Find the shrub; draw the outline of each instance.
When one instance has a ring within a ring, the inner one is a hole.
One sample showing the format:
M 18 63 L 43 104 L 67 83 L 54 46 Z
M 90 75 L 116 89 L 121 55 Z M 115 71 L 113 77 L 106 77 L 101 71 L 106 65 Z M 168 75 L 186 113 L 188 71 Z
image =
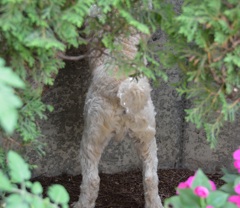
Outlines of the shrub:
M 22 157 L 15 152 L 9 151 L 7 155 L 7 174 L 4 174 L 0 169 L 0 207 L 13 208 L 21 207 L 22 208 L 34 207 L 37 208 L 55 208 L 60 206 L 64 208 L 68 207 L 69 196 L 64 187 L 60 185 L 53 185 L 49 187 L 47 193 L 48 197 L 43 198 L 43 188 L 39 182 L 30 182 L 31 174 L 28 165 L 22 158 Z
M 240 0 L 205 0 L 201 1 L 195 0 L 185 0 L 182 9 L 182 13 L 178 16 L 170 19 L 167 23 L 161 25 L 168 35 L 168 42 L 164 45 L 164 49 L 160 53 L 160 58 L 162 70 L 171 68 L 176 62 L 184 74 L 183 81 L 179 84 L 178 91 L 181 95 L 186 95 L 186 98 L 191 100 L 191 108 L 186 110 L 186 120 L 196 124 L 196 128 L 204 128 L 206 132 L 206 136 L 212 147 L 216 146 L 217 136 L 225 121 L 234 121 L 240 106 L 240 101 L 239 97 L 240 93 L 240 58 Z
M 0 14 L 0 42 L 1 48 L 0 55 L 5 61 L 8 66 L 22 79 L 26 87 L 22 90 L 16 90 L 18 96 L 21 100 L 22 104 L 19 108 L 18 121 L 16 128 L 16 134 L 11 138 L 20 143 L 30 143 L 42 136 L 40 128 L 36 119 L 46 119 L 46 111 L 53 110 L 52 107 L 42 102 L 41 98 L 45 85 L 52 85 L 59 70 L 64 67 L 64 63 L 63 59 L 78 59 L 87 57 L 89 54 L 81 54 L 76 57 L 70 57 L 65 54 L 68 48 L 90 44 L 97 50 L 103 46 L 109 49 L 112 57 L 113 55 L 118 61 L 119 65 L 124 72 L 129 72 L 135 65 L 139 70 L 137 75 L 144 73 L 155 80 L 155 73 L 167 77 L 155 67 L 152 71 L 145 67 L 140 60 L 144 57 L 155 66 L 159 65 L 152 57 L 154 55 L 143 52 L 146 48 L 146 44 L 142 43 L 139 52 L 135 60 L 131 63 L 121 60 L 119 53 L 120 48 L 114 40 L 115 36 L 121 33 L 129 36 L 128 31 L 129 26 L 136 28 L 137 30 L 148 34 L 154 32 L 159 25 L 159 21 L 167 10 L 165 5 L 164 0 L 153 0 L 154 8 L 151 12 L 148 8 L 149 0 L 134 1 L 130 0 L 123 1 L 117 0 L 110 1 L 80 0 L 73 1 L 59 0 L 50 0 L 42 1 L 34 0 L 30 1 L 22 0 L 4 0 L 0 2 L 1 11 Z M 8 140 L 10 136 L 0 129 L 0 133 L 3 139 Z M 89 13 L 94 13 L 93 5 L 97 6 L 96 14 L 89 18 Z M 94 36 L 94 41 L 89 37 Z M 83 23 L 88 19 L 86 24 Z
M 238 0 L 204 0 L 200 2 L 196 0 L 185 0 L 181 15 L 175 16 L 172 7 L 163 0 L 152 0 L 153 10 L 148 10 L 149 0 L 133 1 L 129 0 L 123 1 L 118 0 L 110 1 L 78 0 L 80 1 L 53 0 L 43 1 L 5 0 L 0 2 L 1 9 L 0 18 L 0 43 L 2 47 L 0 55 L 12 69 L 26 83 L 24 90 L 17 92 L 23 104 L 19 111 L 19 121 L 16 129 L 20 136 L 13 138 L 19 141 L 30 142 L 41 136 L 41 131 L 36 121 L 37 118 L 46 119 L 45 111 L 53 109 L 48 105 L 42 102 L 41 97 L 44 85 L 52 85 L 59 69 L 64 66 L 63 58 L 69 57 L 64 54 L 68 48 L 89 44 L 97 50 L 103 46 L 109 49 L 111 56 L 114 56 L 122 71 L 126 73 L 137 69 L 135 76 L 143 74 L 155 80 L 157 76 L 160 76 L 167 81 L 166 70 L 177 63 L 182 70 L 185 76 L 178 89 L 179 93 L 192 100 L 192 108 L 186 110 L 186 120 L 195 123 L 198 129 L 204 127 L 208 140 L 213 148 L 216 144 L 218 134 L 225 121 L 234 121 L 236 113 L 239 109 L 239 79 L 240 23 L 239 12 L 240 4 Z M 123 60 L 119 54 L 120 47 L 113 38 L 120 33 L 127 35 L 129 26 L 134 27 L 139 31 L 148 34 L 161 27 L 168 35 L 168 40 L 162 51 L 155 51 L 142 42 L 139 47 L 139 52 L 135 60 L 130 63 Z M 147 69 L 142 62 L 143 57 L 151 63 Z M 95 14 L 88 18 L 87 24 L 83 25 L 90 11 Z M 87 37 L 91 34 L 99 34 L 94 36 L 94 41 Z M 93 5 L 97 5 L 97 11 L 92 10 Z M 159 57 L 160 63 L 156 62 L 155 57 Z M 87 53 L 77 58 L 87 57 Z M 9 137 L 4 133 L 4 139 Z
M 22 79 L 26 87 L 22 90 L 17 90 L 17 95 L 21 100 L 22 106 L 18 105 L 19 116 L 15 134 L 12 139 L 21 143 L 29 143 L 35 140 L 41 136 L 40 128 L 36 120 L 39 119 L 46 119 L 45 112 L 53 108 L 42 102 L 41 98 L 44 85 L 52 85 L 58 70 L 64 66 L 63 60 L 58 57 L 58 52 L 63 52 L 71 46 L 77 47 L 83 41 L 78 33 L 78 29 L 83 23 L 85 15 L 88 14 L 89 8 L 93 1 L 89 0 L 87 1 L 71 2 L 63 0 L 53 0 L 41 1 L 35 0 L 31 1 L 19 0 L 5 0 L 0 2 L 1 11 L 0 14 L 0 42 L 1 48 L 0 55 L 5 61 L 7 66 L 11 67 L 14 72 Z M 2 139 L 9 139 L 8 132 L 1 131 Z

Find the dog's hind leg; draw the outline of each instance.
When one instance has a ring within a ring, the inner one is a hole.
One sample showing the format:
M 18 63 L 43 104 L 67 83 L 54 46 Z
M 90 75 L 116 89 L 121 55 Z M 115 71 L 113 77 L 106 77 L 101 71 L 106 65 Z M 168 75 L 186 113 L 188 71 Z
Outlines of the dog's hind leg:
M 160 198 L 158 194 L 158 182 L 157 167 L 158 163 L 157 152 L 157 146 L 155 136 L 156 131 L 155 126 L 155 115 L 154 108 L 151 101 L 149 101 L 147 106 L 145 107 L 143 111 L 139 112 L 139 114 L 134 115 L 134 118 L 129 125 L 131 130 L 130 135 L 134 140 L 134 143 L 137 150 L 138 155 L 142 162 L 143 170 L 143 180 L 144 188 L 145 204 L 145 208 L 163 208 Z
M 98 195 L 99 187 L 100 180 L 98 172 L 98 166 L 101 155 L 104 149 L 108 143 L 111 137 L 111 131 L 108 125 L 106 115 L 107 115 L 106 111 L 102 113 L 102 109 L 94 108 L 97 106 L 91 106 L 90 112 L 87 116 L 85 123 L 85 127 L 81 143 L 80 156 L 81 167 L 82 173 L 82 183 L 80 187 L 80 193 L 79 202 L 75 203 L 74 208 L 94 208 L 96 199 Z
M 145 208 L 163 208 L 160 197 L 159 198 L 158 191 L 158 184 L 157 165 L 158 161 L 157 156 L 157 149 L 156 142 L 155 138 L 151 138 L 153 139 L 149 141 L 140 140 L 135 138 L 134 141 L 135 146 L 137 150 L 139 156 L 142 162 L 143 170 L 143 180 L 144 190 L 145 204 Z

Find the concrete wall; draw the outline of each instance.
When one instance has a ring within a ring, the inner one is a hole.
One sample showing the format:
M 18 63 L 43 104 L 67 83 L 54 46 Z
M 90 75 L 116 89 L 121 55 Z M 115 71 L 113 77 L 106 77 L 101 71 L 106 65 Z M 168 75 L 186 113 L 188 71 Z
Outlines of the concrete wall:
M 205 135 L 202 130 L 198 130 L 191 124 L 185 122 L 184 118 L 185 114 L 184 112 L 187 102 L 184 98 L 180 97 L 171 84 L 180 80 L 180 73 L 178 69 L 174 69 L 169 72 L 169 82 L 165 83 L 161 81 L 158 87 L 153 87 L 152 96 L 156 111 L 157 134 L 156 135 L 158 148 L 159 168 L 188 168 L 194 170 L 199 167 L 203 169 L 207 172 L 217 172 L 224 166 L 228 168 L 232 168 L 232 159 L 231 155 L 234 150 L 240 146 L 240 128 L 237 121 L 233 124 L 228 124 L 223 130 L 220 136 L 218 145 L 216 149 L 212 150 L 206 142 Z M 48 114 L 48 121 L 40 121 L 42 131 L 45 137 L 40 140 L 45 143 L 46 156 L 40 157 L 33 149 L 28 149 L 26 155 L 32 164 L 37 164 L 39 168 L 34 171 L 34 175 L 44 175 L 49 176 L 58 175 L 64 173 L 76 175 L 80 173 L 79 156 L 79 149 L 81 137 L 83 129 L 83 108 L 86 92 L 91 81 L 91 77 L 88 65 L 86 61 L 80 61 L 76 62 L 66 62 L 66 67 L 61 70 L 55 82 L 54 86 L 50 88 L 44 96 L 44 101 L 54 106 L 54 112 Z M 138 158 L 129 138 L 119 143 L 112 140 L 103 153 L 99 167 L 101 172 L 112 173 L 141 168 Z M 165 39 L 164 35 L 160 32 L 155 34 L 156 41 L 153 43 L 160 48 Z M 174 0 L 177 9 L 179 9 L 181 2 L 180 0 Z M 78 54 L 82 51 L 74 51 Z
M 210 148 L 206 141 L 206 137 L 204 131 L 196 129 L 193 124 L 186 124 L 184 132 L 184 136 L 182 140 L 183 144 L 182 159 L 181 167 L 195 170 L 200 167 L 210 173 L 221 172 L 222 167 L 225 167 L 229 169 L 233 169 L 233 162 L 232 155 L 233 151 L 240 147 L 240 134 L 239 119 L 237 119 L 235 123 L 227 123 L 221 132 L 219 138 L 217 146 L 215 149 L 210 149 Z

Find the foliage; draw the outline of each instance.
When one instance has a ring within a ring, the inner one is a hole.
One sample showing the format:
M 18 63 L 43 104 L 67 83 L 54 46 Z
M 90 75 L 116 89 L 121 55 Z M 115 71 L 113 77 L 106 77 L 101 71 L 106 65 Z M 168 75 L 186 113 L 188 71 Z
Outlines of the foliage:
M 185 120 L 195 123 L 198 128 L 204 128 L 206 132 L 207 138 L 213 148 L 216 144 L 216 138 L 219 133 L 220 129 L 226 121 L 234 121 L 240 106 L 239 92 L 240 84 L 240 58 L 239 60 L 240 52 L 240 2 L 237 0 L 205 0 L 201 1 L 193 0 L 186 0 L 182 8 L 182 13 L 177 17 L 171 19 L 169 24 L 162 24 L 162 27 L 168 35 L 169 39 L 160 55 L 160 59 L 164 69 L 168 68 L 177 63 L 182 69 L 185 76 L 184 82 L 179 86 L 178 91 L 181 94 L 185 94 L 187 98 L 192 101 L 192 107 L 186 110 L 187 115 Z
M 6 166 L 5 162 L 6 156 L 6 151 L 2 148 L 0 148 L 0 168 L 1 166 L 2 170 L 6 170 Z
M 20 99 L 16 95 L 14 92 L 13 87 L 18 88 L 24 88 L 24 84 L 17 75 L 13 73 L 13 71 L 9 68 L 4 66 L 4 62 L 0 57 L 0 110 L 0 126 L 8 133 L 12 133 L 17 123 L 17 117 L 18 115 L 17 108 L 21 107 L 22 103 Z
M 146 37 L 155 32 L 157 28 L 160 28 L 161 19 L 166 17 L 169 14 L 173 12 L 172 8 L 163 0 L 142 0 L 136 1 L 130 0 L 120 1 L 122 0 L 107 1 L 101 0 L 95 2 L 95 7 L 91 7 L 90 17 L 88 17 L 86 26 L 82 32 L 91 39 L 88 42 L 91 48 L 101 52 L 101 48 L 106 48 L 109 50 L 110 56 L 114 62 L 120 69 L 120 73 L 131 74 L 135 74 L 132 76 L 139 76 L 140 74 L 144 74 L 155 81 L 157 76 L 162 76 L 166 81 L 167 77 L 163 71 L 159 71 L 159 64 L 155 59 L 156 52 L 150 48 L 144 40 L 139 44 L 138 53 L 134 60 L 127 60 L 122 53 L 122 45 L 118 43 L 117 38 L 127 37 L 135 31 L 141 34 L 145 34 Z M 143 59 L 146 59 L 152 67 L 148 68 L 143 63 Z M 152 10 L 150 7 L 150 1 L 152 4 Z
M 8 175 L 4 174 L 2 170 L 0 170 L 0 197 L 0 207 L 13 208 L 19 207 L 24 208 L 32 207 L 41 208 L 45 208 L 68 207 L 69 197 L 68 193 L 66 192 L 65 188 L 60 185 L 54 185 L 50 186 L 47 192 L 48 197 L 43 198 L 42 193 L 43 195 L 43 190 L 42 185 L 38 182 L 30 182 L 31 174 L 28 165 L 22 158 L 22 157 L 15 152 L 9 150 L 7 157 L 7 161 Z
M 15 135 L 13 139 L 19 142 L 28 143 L 41 136 L 41 131 L 36 119 L 46 119 L 45 111 L 52 110 L 52 107 L 42 102 L 41 97 L 44 91 L 44 85 L 52 85 L 59 69 L 64 66 L 63 58 L 67 58 L 64 54 L 68 48 L 89 44 L 96 50 L 100 48 L 105 47 L 110 50 L 110 54 L 118 60 L 119 67 L 125 72 L 129 72 L 133 67 L 138 68 L 137 75 L 143 73 L 150 77 L 155 79 L 156 74 L 162 75 L 166 80 L 166 75 L 158 70 L 159 63 L 154 60 L 154 55 L 150 50 L 146 52 L 146 43 L 141 44 L 139 52 L 135 60 L 130 63 L 123 59 L 119 56 L 120 46 L 116 44 L 115 37 L 120 34 L 129 35 L 129 26 L 141 32 L 148 34 L 154 32 L 159 25 L 160 21 L 168 10 L 164 0 L 153 0 L 153 10 L 149 10 L 149 0 L 133 1 L 135 0 L 126 0 L 122 1 L 118 0 L 109 1 L 79 0 L 70 1 L 62 0 L 48 0 L 44 1 L 32 0 L 0 0 L 0 6 L 1 10 L 0 15 L 0 40 L 1 48 L 0 55 L 13 70 L 25 83 L 25 87 L 22 91 L 17 90 L 17 94 L 21 99 L 22 103 L 21 108 L 19 102 L 19 117 Z M 141 61 L 143 57 L 149 61 L 152 65 L 153 70 L 150 70 L 143 65 Z M 6 140 L 9 137 L 2 131 Z
M 63 55 L 68 48 L 89 44 L 93 49 L 101 51 L 102 47 L 108 48 L 112 56 L 124 73 L 131 74 L 134 69 L 134 77 L 143 74 L 155 80 L 158 75 L 167 80 L 165 70 L 177 63 L 183 70 L 185 77 L 184 83 L 178 88 L 179 94 L 184 94 L 193 102 L 192 108 L 186 110 L 186 120 L 195 123 L 198 128 L 204 128 L 207 134 L 207 138 L 213 147 L 216 143 L 216 137 L 225 121 L 233 121 L 239 108 L 239 80 L 240 26 L 239 10 L 240 4 L 238 0 L 214 0 L 210 2 L 206 0 L 200 2 L 196 0 L 186 0 L 183 6 L 181 15 L 175 17 L 172 8 L 163 0 L 152 0 L 152 10 L 149 9 L 149 0 L 134 1 L 130 0 L 122 1 L 118 0 L 108 1 L 80 0 L 76 1 L 56 0 L 39 1 L 11 0 L 0 0 L 1 9 L 0 16 L 0 43 L 2 47 L 0 55 L 13 70 L 25 83 L 25 90 L 16 90 L 23 103 L 14 104 L 19 107 L 19 120 L 16 130 L 19 135 L 15 139 L 28 143 L 41 136 L 41 131 L 35 119 L 46 119 L 45 111 L 52 110 L 52 107 L 42 102 L 41 97 L 44 90 L 44 85 L 52 85 L 59 69 L 64 66 Z M 160 27 L 167 33 L 169 38 L 163 50 L 155 52 L 143 42 L 139 45 L 139 52 L 134 60 L 127 60 L 120 56 L 121 47 L 114 40 L 119 34 L 130 35 L 128 27 L 133 27 L 138 31 L 146 34 L 150 34 Z M 143 57 L 150 63 L 147 69 L 142 62 Z M 157 52 L 161 64 L 155 60 Z M 9 130 L 11 132 L 16 123 L 13 122 Z M 16 117 L 16 111 L 12 111 L 12 117 Z M 3 136 L 8 139 L 8 134 Z
M 41 97 L 44 85 L 52 85 L 58 70 L 64 66 L 64 63 L 58 56 L 59 51 L 65 51 L 68 47 L 73 46 L 77 47 L 82 41 L 78 34 L 78 29 L 83 23 L 85 15 L 88 14 L 89 7 L 93 2 L 92 0 L 72 2 L 61 0 L 50 0 L 44 1 L 30 0 L 1 0 L 0 3 L 1 10 L 0 15 L 0 40 L 1 48 L 0 55 L 21 79 L 25 82 L 25 90 L 17 91 L 17 95 L 21 98 L 22 102 L 16 99 L 12 102 L 16 107 L 20 107 L 19 112 L 19 120 L 16 130 L 20 136 L 16 139 L 26 142 L 30 142 L 42 135 L 36 120 L 37 118 L 44 119 L 47 117 L 43 114 L 47 110 L 52 110 L 52 107 L 47 105 L 42 102 Z M 8 132 L 12 132 L 16 119 L 12 118 L 12 126 L 8 121 L 8 127 L 2 126 Z M 16 112 L 10 109 L 8 115 L 11 114 L 16 117 Z M 7 100 L 1 98 L 1 105 L 3 99 L 6 103 Z M 3 137 L 7 138 L 8 134 Z
M 40 100 L 46 85 L 52 85 L 59 69 L 64 66 L 63 58 L 67 49 L 81 45 L 88 45 L 101 52 L 101 48 L 108 48 L 111 55 L 123 71 L 130 74 L 134 70 L 136 76 L 143 74 L 155 80 L 157 75 L 167 80 L 165 70 L 171 68 L 173 64 L 178 64 L 185 74 L 184 83 L 179 86 L 178 91 L 192 101 L 193 108 L 187 110 L 187 120 L 195 123 L 198 128 L 204 127 L 208 139 L 214 147 L 216 143 L 216 137 L 225 121 L 233 121 L 240 105 L 239 93 L 240 43 L 240 2 L 236 0 L 214 0 L 208 1 L 186 0 L 181 15 L 175 17 L 172 8 L 163 0 L 152 0 L 153 8 L 149 9 L 149 0 L 114 0 L 110 1 L 102 0 L 75 0 L 71 1 L 61 0 L 0 0 L 0 43 L 1 47 L 0 56 L 5 60 L 6 64 L 0 58 L 0 121 L 1 135 L 8 140 L 16 125 L 16 132 L 13 139 L 29 143 L 42 135 L 36 119 L 46 119 L 45 111 L 54 109 Z M 0 189 L 7 207 L 27 207 L 31 205 L 39 207 L 53 207 L 61 204 L 66 208 L 68 197 L 64 189 L 57 185 L 50 188 L 48 194 L 49 198 L 42 199 L 42 186 L 37 182 L 33 183 L 29 181 L 31 174 L 27 165 L 16 153 L 9 151 L 8 156 L 8 164 L 9 174 L 7 175 L 0 171 Z M 181 207 L 181 202 L 186 207 L 190 207 L 189 200 L 197 207 L 205 206 L 207 203 L 216 207 L 236 207 L 226 200 L 238 184 L 239 176 L 226 173 L 225 177 L 226 185 L 217 191 L 212 190 L 207 178 L 202 172 L 198 170 L 192 186 L 186 189 L 179 189 L 179 195 L 167 201 L 177 207 Z M 167 33 L 169 38 L 163 50 L 157 52 L 161 65 L 155 60 L 156 54 L 144 41 L 139 46 L 139 52 L 134 60 L 127 60 L 120 56 L 121 46 L 116 43 L 115 38 L 121 34 L 130 35 L 129 28 L 134 28 L 139 32 L 149 35 L 160 27 Z M 151 65 L 147 68 L 141 63 L 143 58 L 148 60 Z M 0 149 L 0 165 L 4 160 L 4 152 Z M 203 185 L 194 193 L 194 189 Z M 209 193 L 206 198 L 200 198 Z
M 240 179 L 239 170 L 240 166 L 233 165 L 238 169 L 238 173 L 231 174 L 226 171 L 222 179 L 225 183 L 217 190 L 214 182 L 209 180 L 205 174 L 200 169 L 196 172 L 194 176 L 189 177 L 187 181 L 180 183 L 177 188 L 177 195 L 169 198 L 165 202 L 165 208 L 193 208 L 191 207 L 199 208 L 235 208 L 240 207 Z M 238 156 L 238 157 L 235 163 L 240 161 L 240 150 L 236 150 L 234 154 Z
M 61 0 L 48 0 L 44 1 L 32 0 L 0 0 L 0 40 L 1 48 L 0 55 L 5 61 L 7 66 L 11 67 L 14 73 L 0 62 L 0 87 L 4 86 L 8 91 L 6 96 L 0 100 L 0 107 L 5 106 L 10 108 L 5 117 L 1 114 L 1 119 L 0 136 L 2 140 L 27 143 L 34 141 L 42 135 L 36 119 L 46 119 L 45 111 L 53 108 L 42 102 L 41 98 L 44 91 L 44 85 L 52 85 L 59 69 L 64 66 L 63 58 L 65 53 L 68 48 L 92 43 L 91 34 L 97 34 L 104 29 L 103 34 L 97 37 L 98 40 L 91 47 L 97 49 L 104 46 L 111 51 L 111 55 L 118 59 L 121 68 L 126 68 L 125 71 L 129 71 L 128 63 L 121 61 L 119 55 L 120 47 L 114 43 L 114 36 L 128 31 L 129 25 L 144 33 L 148 33 L 152 32 L 156 29 L 157 25 L 156 17 L 161 18 L 158 4 L 157 3 L 154 12 L 148 13 L 148 0 L 138 1 L 127 0 L 123 1 L 118 0 L 110 1 L 78 0 L 71 1 Z M 3 170 L 0 171 L 0 191 L 3 197 L 1 206 L 8 207 L 55 207 L 62 204 L 63 208 L 67 206 L 68 197 L 64 190 L 60 186 L 56 185 L 50 188 L 48 194 L 49 198 L 42 199 L 42 187 L 38 182 L 32 183 L 29 181 L 31 174 L 27 164 L 15 153 L 10 151 L 8 154 L 8 163 L 3 164 L 6 152 L 0 149 L 1 153 L 0 158 L 0 165 L 9 169 L 8 174 L 4 174 Z M 142 49 L 132 64 L 138 66 L 141 73 L 148 72 L 148 76 L 155 77 L 144 65 L 139 65 L 139 60 L 145 56 L 151 62 L 156 63 L 152 57 L 144 54 Z M 94 4 L 99 8 L 102 14 L 86 18 Z M 16 133 L 12 134 L 17 120 Z M 12 87 L 23 89 L 13 91 Z M 146 48 L 146 44 L 142 43 L 142 48 Z M 151 23 L 149 28 L 145 23 Z M 2 76 L 8 71 L 9 74 Z M 83 25 L 86 19 L 89 20 Z M 12 98 L 9 101 L 5 98 Z

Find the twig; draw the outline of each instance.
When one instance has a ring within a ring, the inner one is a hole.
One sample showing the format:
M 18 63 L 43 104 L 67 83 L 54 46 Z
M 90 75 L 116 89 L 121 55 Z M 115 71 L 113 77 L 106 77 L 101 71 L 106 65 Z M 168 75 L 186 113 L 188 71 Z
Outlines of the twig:
M 110 54 L 106 53 L 102 48 L 98 47 L 99 48 L 93 48 L 86 54 L 81 55 L 77 56 L 70 56 L 65 54 L 61 52 L 58 52 L 57 55 L 59 58 L 66 60 L 76 61 L 81 60 L 87 58 L 98 58 L 102 55 L 104 54 L 105 55 L 110 56 Z M 93 52 L 94 50 L 102 52 L 100 54 L 96 56 L 92 55 L 88 55 L 91 54 L 92 50 Z
M 85 54 L 83 55 L 76 56 L 72 56 L 66 55 L 60 52 L 57 54 L 58 57 L 65 60 L 69 60 L 76 61 L 84 59 L 88 57 L 89 57 L 89 56 Z

